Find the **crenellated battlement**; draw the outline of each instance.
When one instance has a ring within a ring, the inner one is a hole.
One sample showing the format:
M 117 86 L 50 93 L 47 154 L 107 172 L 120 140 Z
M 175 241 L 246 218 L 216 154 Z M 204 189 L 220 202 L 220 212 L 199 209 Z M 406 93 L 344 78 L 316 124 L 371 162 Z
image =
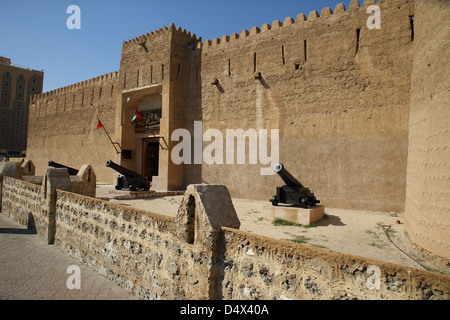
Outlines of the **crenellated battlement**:
M 360 6 L 359 0 L 351 0 L 348 9 L 342 2 L 336 5 L 334 11 L 329 7 L 324 7 L 319 14 L 316 10 L 310 11 L 307 17 L 304 13 L 298 14 L 295 19 L 291 17 L 286 17 L 283 22 L 276 20 L 271 23 L 265 23 L 260 27 L 255 26 L 248 30 L 245 29 L 240 31 L 239 34 L 235 33 L 229 35 L 225 35 L 219 38 L 208 39 L 202 42 L 202 38 L 195 35 L 180 27 L 177 28 L 173 22 L 169 27 L 164 27 L 123 42 L 123 49 L 130 45 L 144 43 L 159 35 L 169 32 L 176 32 L 189 38 L 197 42 L 197 48 L 204 49 L 226 44 L 238 40 L 242 40 L 254 37 L 259 34 L 273 31 L 281 28 L 285 28 L 294 25 L 313 23 L 320 20 L 347 14 L 350 11 L 361 10 L 365 10 L 368 6 L 376 4 L 378 5 L 383 4 L 386 0 L 380 0 L 377 2 L 374 0 L 363 0 L 363 7 Z M 42 98 L 47 98 L 57 94 L 62 94 L 86 86 L 95 84 L 96 82 L 108 80 L 119 77 L 119 72 L 115 71 L 98 77 L 83 81 L 64 87 L 40 94 L 34 95 L 30 98 L 32 102 Z
M 350 11 L 359 10 L 366 10 L 371 5 L 378 5 L 383 4 L 386 0 L 380 0 L 377 2 L 374 0 L 364 0 L 362 8 L 358 0 L 352 0 L 349 5 L 348 10 L 343 3 L 336 4 L 334 11 L 329 7 L 322 8 L 320 15 L 316 10 L 309 12 L 307 18 L 304 13 L 298 14 L 294 20 L 292 17 L 286 17 L 283 22 L 276 20 L 272 22 L 272 24 L 265 23 L 260 27 L 255 26 L 250 29 L 250 31 L 246 30 L 241 30 L 239 34 L 235 33 L 229 35 L 225 35 L 220 38 L 213 38 L 212 40 L 208 39 L 203 42 L 198 43 L 198 48 L 204 49 L 206 48 L 228 43 L 239 39 L 241 40 L 253 37 L 261 33 L 269 32 L 281 28 L 290 26 L 296 24 L 313 23 L 313 22 L 331 17 L 342 16 Z
M 176 32 L 180 34 L 182 34 L 193 39 L 197 41 L 201 41 L 201 37 L 198 37 L 185 29 L 183 29 L 180 27 L 176 28 L 175 24 L 171 23 L 169 27 L 164 26 L 164 27 L 159 29 L 139 36 L 135 38 L 131 39 L 127 41 L 123 41 L 123 45 L 124 47 L 129 45 L 142 43 L 152 39 L 154 37 L 170 31 L 171 32 Z
M 119 71 L 115 71 L 110 73 L 86 80 L 73 84 L 50 91 L 35 95 L 31 96 L 31 102 L 34 102 L 40 99 L 44 98 L 48 98 L 53 96 L 67 93 L 78 89 L 82 87 L 92 86 L 104 81 L 108 81 L 119 78 Z

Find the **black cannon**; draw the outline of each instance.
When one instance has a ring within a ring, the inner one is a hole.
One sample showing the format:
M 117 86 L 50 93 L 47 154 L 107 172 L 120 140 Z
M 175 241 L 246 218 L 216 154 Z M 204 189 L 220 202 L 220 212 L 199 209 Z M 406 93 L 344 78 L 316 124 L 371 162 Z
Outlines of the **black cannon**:
M 304 208 L 307 208 L 315 205 L 320 202 L 309 189 L 305 187 L 286 170 L 282 164 L 278 164 L 274 166 L 274 172 L 278 174 L 282 178 L 285 183 L 282 187 L 277 187 L 277 194 L 270 199 L 273 206 L 277 206 L 280 203 L 286 204 L 290 204 Z
M 136 191 L 137 189 L 141 189 L 147 192 L 150 188 L 150 181 L 145 177 L 136 173 L 117 164 L 116 164 L 110 160 L 106 162 L 106 166 L 122 174 L 117 177 L 117 183 L 115 187 L 116 190 L 120 190 L 125 189 L 132 191 Z
M 69 173 L 69 175 L 77 175 L 79 171 L 75 169 L 58 163 L 54 161 L 50 160 L 47 165 L 56 168 L 67 168 Z

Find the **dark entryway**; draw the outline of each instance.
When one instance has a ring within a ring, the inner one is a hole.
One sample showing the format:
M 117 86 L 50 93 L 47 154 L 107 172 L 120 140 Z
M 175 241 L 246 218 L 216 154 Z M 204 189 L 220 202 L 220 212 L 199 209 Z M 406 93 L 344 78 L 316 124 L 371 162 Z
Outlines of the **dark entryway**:
M 159 138 L 153 138 L 149 139 L 143 139 L 143 163 L 142 174 L 146 177 L 151 181 L 153 176 L 158 176 L 159 168 Z

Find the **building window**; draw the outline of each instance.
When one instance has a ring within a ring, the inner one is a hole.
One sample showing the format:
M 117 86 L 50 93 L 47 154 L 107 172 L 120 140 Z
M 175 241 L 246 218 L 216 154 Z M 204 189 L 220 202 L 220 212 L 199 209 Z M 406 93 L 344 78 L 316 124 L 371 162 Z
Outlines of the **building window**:
M 7 113 L 7 111 L 3 109 L 2 111 L 2 115 L 5 116 Z
M 20 123 L 17 119 L 16 124 L 17 127 L 18 125 L 19 127 Z
M 4 125 L 6 124 L 6 121 L 3 117 L 1 120 L 1 124 Z
M 19 75 L 18 77 L 18 81 L 23 81 L 24 79 L 23 75 Z
M 9 72 L 5 72 L 4 77 L 5 78 L 9 78 L 10 76 Z
M 8 101 L 7 100 L 3 100 L 2 105 L 3 107 L 7 107 L 8 105 Z
M 4 81 L 4 87 L 9 87 L 9 81 Z
M 32 79 L 32 83 L 36 83 L 36 78 L 34 76 Z
M 21 102 L 17 102 L 17 109 L 20 109 L 21 107 Z
M 16 114 L 17 117 L 20 117 L 20 112 L 19 110 Z
M 5 129 L 3 128 L 1 128 L 0 133 L 2 135 L 6 134 L 5 133 Z

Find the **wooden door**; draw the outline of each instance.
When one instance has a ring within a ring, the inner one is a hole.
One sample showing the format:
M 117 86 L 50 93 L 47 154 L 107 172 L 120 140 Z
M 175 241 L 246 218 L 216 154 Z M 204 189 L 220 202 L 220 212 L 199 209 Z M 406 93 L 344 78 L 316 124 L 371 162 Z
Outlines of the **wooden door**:
M 152 138 L 150 139 L 143 139 L 143 167 L 142 171 L 144 176 L 148 178 L 151 182 L 153 176 L 158 176 L 159 168 L 159 138 Z

